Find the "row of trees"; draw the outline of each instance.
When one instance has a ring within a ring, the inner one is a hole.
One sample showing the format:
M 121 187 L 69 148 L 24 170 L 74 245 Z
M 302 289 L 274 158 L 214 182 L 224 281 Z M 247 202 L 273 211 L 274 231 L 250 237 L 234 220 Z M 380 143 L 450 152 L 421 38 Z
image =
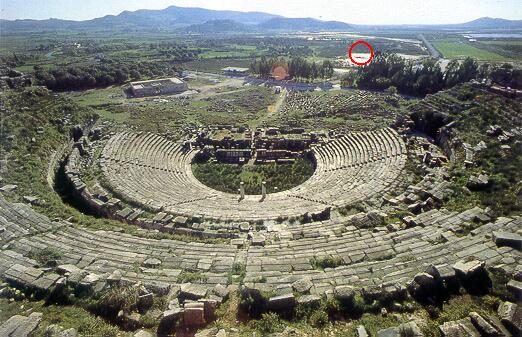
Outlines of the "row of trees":
M 289 61 L 284 58 L 276 58 L 266 59 L 266 57 L 261 57 L 259 61 L 256 60 L 250 64 L 250 71 L 263 77 L 269 77 L 271 74 L 273 69 L 280 67 L 284 68 L 289 76 L 294 79 L 306 79 L 329 78 L 333 76 L 334 71 L 333 64 L 328 60 L 323 61 L 322 63 L 310 62 L 303 58 L 299 57 L 293 58 Z
M 426 60 L 420 64 L 415 64 L 394 54 L 377 54 L 374 59 L 368 66 L 359 68 L 357 72 L 349 74 L 343 80 L 343 85 L 349 86 L 356 85 L 360 88 L 365 89 L 383 90 L 393 86 L 402 94 L 421 96 L 434 93 L 446 88 L 450 88 L 457 84 L 466 82 L 472 79 L 490 79 L 494 82 L 519 89 L 522 84 L 522 72 L 507 64 L 500 66 L 485 64 L 479 65 L 473 58 L 467 58 L 463 61 L 451 60 L 443 72 L 437 61 L 433 59 Z
M 101 87 L 117 84 L 122 84 L 130 80 L 139 80 L 145 78 L 176 75 L 179 71 L 176 67 L 164 62 L 124 62 L 108 59 L 104 59 L 97 63 L 80 66 L 57 67 L 50 70 L 46 70 L 38 66 L 34 66 L 35 74 L 35 78 L 38 84 L 43 85 L 52 90 L 74 90 Z

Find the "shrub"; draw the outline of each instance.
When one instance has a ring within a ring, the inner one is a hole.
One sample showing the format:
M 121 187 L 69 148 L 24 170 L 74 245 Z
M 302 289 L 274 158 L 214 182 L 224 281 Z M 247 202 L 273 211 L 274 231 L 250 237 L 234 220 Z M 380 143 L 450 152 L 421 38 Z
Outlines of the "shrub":
M 255 322 L 255 328 L 260 331 L 263 335 L 268 334 L 279 332 L 283 330 L 285 326 L 277 314 L 273 313 L 263 313 L 261 319 Z
M 203 282 L 207 280 L 207 276 L 199 272 L 191 272 L 183 271 L 178 275 L 177 280 L 178 283 L 189 283 L 198 282 L 202 281 Z
M 312 258 L 310 262 L 313 268 L 316 269 L 334 268 L 339 266 L 343 264 L 344 263 L 341 257 L 335 256 L 328 256 L 324 257 Z
M 90 309 L 103 317 L 113 320 L 121 309 L 125 312 L 130 312 L 136 309 L 139 295 L 137 287 L 115 287 L 108 290 L 102 295 L 98 299 L 94 299 L 89 305 Z
M 46 265 L 47 266 L 51 264 L 55 264 L 56 260 L 60 259 L 62 255 L 62 253 L 54 249 L 49 247 L 45 247 L 45 248 L 37 252 L 33 253 L 31 252 L 29 255 L 30 258 L 34 259 L 39 263 L 42 265 Z
M 323 327 L 328 323 L 329 319 L 329 317 L 326 311 L 322 310 L 316 310 L 311 313 L 311 314 L 309 318 L 309 323 L 313 326 L 318 328 Z

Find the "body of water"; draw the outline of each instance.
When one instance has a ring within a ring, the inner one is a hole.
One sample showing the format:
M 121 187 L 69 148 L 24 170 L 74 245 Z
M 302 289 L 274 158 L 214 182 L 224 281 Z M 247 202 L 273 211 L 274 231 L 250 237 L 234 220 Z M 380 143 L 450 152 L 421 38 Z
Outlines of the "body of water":
M 509 38 L 517 39 L 522 38 L 522 33 L 482 33 L 478 34 L 466 34 L 471 37 L 476 38 L 492 38 L 511 39 Z

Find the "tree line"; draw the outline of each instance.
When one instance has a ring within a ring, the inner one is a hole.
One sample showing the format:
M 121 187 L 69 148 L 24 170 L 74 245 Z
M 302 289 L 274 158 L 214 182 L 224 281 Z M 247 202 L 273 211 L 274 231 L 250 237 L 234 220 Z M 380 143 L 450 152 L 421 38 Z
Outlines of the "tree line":
M 148 62 L 140 61 L 126 62 L 109 59 L 103 59 L 98 62 L 86 65 L 76 65 L 62 66 L 47 70 L 39 66 L 34 66 L 35 78 L 38 84 L 43 85 L 52 90 L 75 90 L 92 88 L 123 84 L 130 80 L 137 80 L 154 77 L 178 75 L 179 71 L 176 67 L 166 62 L 152 61 Z
M 268 59 L 265 57 L 261 57 L 259 61 L 255 59 L 250 65 L 250 71 L 264 78 L 268 78 L 271 74 L 272 70 L 279 66 L 284 68 L 292 79 L 306 79 L 329 78 L 333 76 L 334 70 L 332 62 L 325 60 L 321 63 L 310 61 L 300 57 L 291 58 L 289 61 L 284 58 L 272 58 Z
M 359 69 L 354 73 L 348 74 L 342 81 L 343 86 L 356 86 L 362 89 L 384 90 L 394 87 L 399 93 L 415 96 L 423 96 L 434 93 L 446 88 L 450 88 L 457 84 L 466 82 L 475 79 L 489 79 L 502 85 L 517 88 L 522 88 L 522 73 L 520 69 L 514 69 L 512 65 L 506 64 L 500 66 L 487 64 L 478 65 L 477 61 L 471 58 L 467 58 L 463 61 L 455 60 L 450 61 L 444 72 L 435 59 L 428 59 L 419 64 L 408 61 L 394 54 L 381 53 L 376 55 L 373 61 L 368 65 Z

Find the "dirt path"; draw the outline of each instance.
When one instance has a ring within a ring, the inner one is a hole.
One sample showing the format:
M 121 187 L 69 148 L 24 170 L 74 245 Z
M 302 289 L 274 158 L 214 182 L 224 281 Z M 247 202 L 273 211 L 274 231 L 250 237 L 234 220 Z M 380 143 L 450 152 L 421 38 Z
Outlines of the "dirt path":
M 232 93 L 245 90 L 247 88 L 243 88 L 243 79 L 239 78 L 228 78 L 223 81 L 215 84 L 202 86 L 198 88 L 199 92 L 197 96 L 198 100 L 204 99 L 209 97 L 218 96 L 218 95 Z M 217 90 L 221 88 L 226 88 L 225 87 L 237 88 L 238 89 L 224 92 L 217 92 Z
M 280 94 L 277 100 L 274 104 L 269 106 L 267 110 L 268 110 L 268 115 L 278 114 L 281 108 L 288 93 L 289 92 L 285 89 L 283 89 Z

